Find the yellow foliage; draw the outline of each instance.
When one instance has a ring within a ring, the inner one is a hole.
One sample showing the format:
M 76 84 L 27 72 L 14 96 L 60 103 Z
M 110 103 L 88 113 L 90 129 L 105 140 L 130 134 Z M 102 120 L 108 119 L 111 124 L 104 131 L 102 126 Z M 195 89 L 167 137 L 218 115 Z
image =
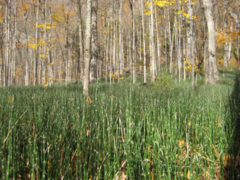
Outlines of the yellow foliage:
M 180 3 L 187 3 L 187 0 L 180 0 Z
M 54 65 L 54 61 L 50 63 L 48 64 L 50 65 Z
M 151 10 L 144 10 L 144 14 L 146 15 L 150 15 L 151 14 Z
M 46 42 L 42 39 L 40 39 L 38 43 L 39 46 L 41 46 Z
M 32 43 L 28 44 L 28 47 L 35 49 L 38 47 L 38 44 L 30 44 Z
M 154 2 L 153 6 L 154 5 L 156 5 L 160 7 L 169 6 L 175 3 L 175 0 L 169 0 L 171 1 L 163 0 L 153 0 L 153 4 Z M 151 6 L 151 3 L 148 1 L 147 1 L 143 4 L 148 7 Z M 145 15 L 147 15 L 151 14 L 151 10 L 150 12 L 148 11 L 147 11 L 143 13 L 148 13 Z
M 63 17 L 59 14 L 53 14 L 52 17 L 55 21 L 59 23 L 60 22 L 64 21 L 65 20 L 64 17 Z
M 53 24 L 47 23 L 46 24 L 46 29 L 56 28 L 54 27 L 56 26 L 52 23 Z M 43 24 L 39 24 L 38 27 L 39 28 L 40 28 L 44 29 L 45 27 L 45 23 L 41 23 Z
M 190 18 L 188 13 L 185 12 L 181 10 L 176 13 L 177 14 L 182 14 L 184 17 L 189 18 Z M 191 20 L 192 18 L 193 20 L 196 19 L 196 16 L 192 16 Z
M 238 37 L 239 33 L 238 31 L 231 31 L 233 32 L 224 30 L 217 33 L 217 43 L 228 43 L 234 40 Z
M 184 69 L 188 70 L 186 71 L 191 71 L 192 69 L 192 63 L 187 60 L 185 60 L 184 63 Z M 194 63 L 194 71 L 196 72 L 200 72 L 200 69 L 198 69 L 197 63 Z
M 0 14 L 0 22 L 3 22 L 4 16 L 3 18 L 2 14 Z M 0 9 L 1 9 L 1 8 L 0 7 Z
M 172 0 L 168 2 L 169 1 L 161 0 L 156 0 L 154 1 L 157 6 L 161 7 L 171 5 L 176 2 L 174 1 L 176 0 Z

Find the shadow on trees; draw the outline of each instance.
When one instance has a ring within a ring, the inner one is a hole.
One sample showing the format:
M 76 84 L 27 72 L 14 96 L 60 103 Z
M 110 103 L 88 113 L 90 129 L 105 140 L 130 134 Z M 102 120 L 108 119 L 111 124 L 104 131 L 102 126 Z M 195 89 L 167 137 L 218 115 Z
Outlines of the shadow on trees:
M 225 179 L 232 179 L 240 179 L 240 73 L 238 73 L 235 78 L 235 84 L 232 93 L 229 98 L 230 111 L 231 119 L 226 123 L 225 130 L 228 135 L 229 133 L 228 142 L 228 156 L 231 158 L 223 158 L 223 162 L 225 165 Z

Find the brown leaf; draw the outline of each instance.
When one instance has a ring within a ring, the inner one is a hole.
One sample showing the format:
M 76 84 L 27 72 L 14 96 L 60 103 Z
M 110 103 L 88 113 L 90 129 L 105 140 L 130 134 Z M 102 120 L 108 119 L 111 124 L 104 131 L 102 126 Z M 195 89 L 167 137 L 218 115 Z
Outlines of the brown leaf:
M 184 139 L 180 140 L 178 140 L 178 144 L 179 148 L 186 146 L 186 143 Z
M 226 154 L 223 158 L 223 162 L 225 169 L 226 167 L 231 168 L 232 166 L 232 160 L 233 156 L 230 154 Z
M 92 103 L 90 102 L 92 102 L 90 97 L 87 97 L 86 101 L 90 104 Z

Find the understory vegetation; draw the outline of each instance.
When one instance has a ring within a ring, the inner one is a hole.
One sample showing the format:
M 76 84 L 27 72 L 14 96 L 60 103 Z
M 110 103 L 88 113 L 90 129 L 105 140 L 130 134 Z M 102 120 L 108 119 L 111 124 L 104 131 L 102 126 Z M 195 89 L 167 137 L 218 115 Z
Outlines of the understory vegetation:
M 54 84 L 50 87 L 35 86 L 21 87 L 13 86 L 0 89 L 0 157 L 1 161 L 0 172 L 0 179 L 107 179 L 228 179 L 237 178 L 239 162 L 238 143 L 239 116 L 240 86 L 240 77 L 229 71 L 219 85 L 205 85 L 199 76 L 194 92 L 192 92 L 190 80 L 180 82 L 173 80 L 166 75 L 160 76 L 155 83 L 144 83 L 131 84 L 128 76 L 121 80 L 119 84 L 117 82 L 110 84 L 100 80 L 90 86 L 89 96 L 83 96 L 81 83 L 70 83 L 66 86 L 59 84 Z

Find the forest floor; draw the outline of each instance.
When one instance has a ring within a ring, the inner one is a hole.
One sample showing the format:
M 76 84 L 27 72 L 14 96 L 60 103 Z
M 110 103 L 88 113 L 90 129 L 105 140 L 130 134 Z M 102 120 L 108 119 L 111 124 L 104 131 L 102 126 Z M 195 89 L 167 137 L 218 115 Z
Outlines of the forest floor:
M 115 81 L 111 84 L 102 79 L 90 85 L 90 96 L 83 96 L 81 83 L 72 82 L 66 86 L 58 82 L 50 87 L 35 86 L 19 87 L 14 86 L 0 89 L 0 143 L 1 147 L 0 154 L 1 163 L 0 170 L 0 179 L 118 179 L 237 179 L 240 162 L 239 148 L 240 144 L 239 134 L 240 124 L 239 114 L 240 110 L 240 76 L 235 72 L 228 71 L 224 75 L 220 72 L 220 83 L 216 85 L 204 85 L 204 77 L 197 76 L 195 90 L 192 91 L 190 79 L 180 81 L 172 79 L 170 75 L 161 75 L 155 83 L 141 83 L 143 76 L 138 76 L 138 83 L 133 85 L 130 77 L 124 77 L 119 84 Z

